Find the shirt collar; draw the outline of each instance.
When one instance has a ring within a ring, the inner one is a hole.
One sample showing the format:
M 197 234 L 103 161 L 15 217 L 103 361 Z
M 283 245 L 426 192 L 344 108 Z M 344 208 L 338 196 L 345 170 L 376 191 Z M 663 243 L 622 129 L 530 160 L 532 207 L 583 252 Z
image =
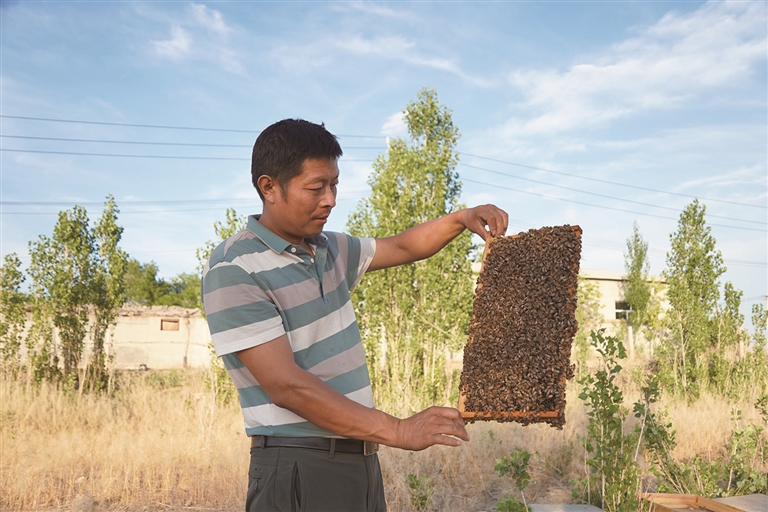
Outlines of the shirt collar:
M 251 231 L 272 250 L 278 254 L 280 254 L 292 244 L 272 232 L 259 222 L 261 214 L 256 214 L 248 217 L 247 224 L 247 229 Z M 323 232 L 318 235 L 307 239 L 308 242 L 314 245 L 323 247 L 327 245 L 327 237 Z

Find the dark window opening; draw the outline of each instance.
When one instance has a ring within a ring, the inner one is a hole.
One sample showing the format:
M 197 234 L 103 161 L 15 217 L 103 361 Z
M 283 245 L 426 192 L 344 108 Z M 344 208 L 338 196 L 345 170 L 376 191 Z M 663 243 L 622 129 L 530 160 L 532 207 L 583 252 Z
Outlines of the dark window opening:
M 615 301 L 615 318 L 618 320 L 627 320 L 629 312 L 633 310 L 627 301 Z

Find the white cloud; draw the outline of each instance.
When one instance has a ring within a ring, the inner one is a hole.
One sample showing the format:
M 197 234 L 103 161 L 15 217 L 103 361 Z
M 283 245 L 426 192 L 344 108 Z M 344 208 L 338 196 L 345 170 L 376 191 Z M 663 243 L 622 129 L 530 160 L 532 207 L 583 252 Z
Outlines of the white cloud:
M 430 68 L 444 71 L 458 76 L 478 86 L 488 86 L 489 84 L 486 80 L 468 75 L 452 60 L 440 57 L 422 55 L 417 51 L 415 43 L 411 41 L 398 36 L 379 37 L 368 39 L 358 36 L 351 37 L 335 41 L 336 46 L 346 52 L 361 56 L 374 56 L 390 60 L 398 60 L 414 66 Z
M 755 186 L 754 192 L 760 194 L 759 197 L 766 197 L 766 185 L 768 185 L 768 178 L 765 174 L 765 167 L 760 165 L 755 165 L 748 168 L 739 168 L 721 175 L 709 176 L 690 180 L 682 183 L 678 186 L 678 190 L 684 191 L 688 189 L 705 187 L 717 190 L 724 187 L 735 186 L 747 186 L 742 190 L 749 190 L 750 186 Z M 762 185 L 762 192 L 760 188 Z
M 192 4 L 182 21 L 174 20 L 171 30 L 171 39 L 152 42 L 155 53 L 162 58 L 167 58 L 175 61 L 188 60 L 192 61 L 197 60 L 211 63 L 229 72 L 237 74 L 245 74 L 245 69 L 238 59 L 238 55 L 230 41 L 231 37 L 236 31 L 224 21 L 223 15 L 218 11 L 201 4 Z
M 157 41 L 152 41 L 155 51 L 159 56 L 169 58 L 173 60 L 178 60 L 190 55 L 191 51 L 192 40 L 188 33 L 182 28 L 178 26 L 174 26 L 171 30 L 171 37 L 169 40 Z
M 348 60 L 347 56 L 350 55 L 367 58 L 373 57 L 393 61 L 398 61 L 411 66 L 440 70 L 457 76 L 478 87 L 489 87 L 492 83 L 483 78 L 473 76 L 466 74 L 455 61 L 444 57 L 423 55 L 413 41 L 399 36 L 389 36 L 368 38 L 357 35 L 346 36 L 342 35 L 316 40 L 306 44 L 285 44 L 274 47 L 271 53 L 274 60 L 278 61 L 282 66 L 298 71 L 327 67 L 335 60 Z M 339 51 L 345 54 L 340 56 Z
M 703 94 L 725 86 L 731 87 L 749 80 L 766 58 L 766 3 L 718 3 L 707 4 L 694 13 L 683 15 L 671 13 L 637 36 L 612 47 L 602 55 L 592 56 L 562 72 L 552 70 L 516 71 L 509 76 L 509 82 L 521 91 L 525 99 L 523 106 L 535 115 L 529 120 L 512 119 L 504 128 L 508 137 L 524 134 L 550 133 L 603 123 L 652 109 L 671 109 L 701 100 Z
M 200 4 L 192 4 L 191 8 L 194 16 L 198 24 L 213 32 L 220 34 L 228 34 L 231 30 L 224 21 L 221 12 L 211 9 L 204 5 Z
M 382 126 L 380 133 L 385 136 L 393 138 L 398 137 L 405 137 L 408 133 L 403 111 L 399 111 L 389 116 Z
M 348 5 L 348 8 L 360 12 L 378 17 L 404 20 L 415 21 L 415 17 L 409 12 L 395 10 L 385 6 L 369 2 L 353 2 Z

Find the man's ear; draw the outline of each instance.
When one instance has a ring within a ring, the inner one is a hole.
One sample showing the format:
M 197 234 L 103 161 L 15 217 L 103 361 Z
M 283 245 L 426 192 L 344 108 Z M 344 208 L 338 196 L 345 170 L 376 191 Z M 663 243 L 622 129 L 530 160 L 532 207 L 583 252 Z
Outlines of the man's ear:
M 276 194 L 280 194 L 281 192 L 279 184 L 271 176 L 265 175 L 261 175 L 257 180 L 257 185 L 264 197 L 264 201 L 274 205 L 277 199 Z

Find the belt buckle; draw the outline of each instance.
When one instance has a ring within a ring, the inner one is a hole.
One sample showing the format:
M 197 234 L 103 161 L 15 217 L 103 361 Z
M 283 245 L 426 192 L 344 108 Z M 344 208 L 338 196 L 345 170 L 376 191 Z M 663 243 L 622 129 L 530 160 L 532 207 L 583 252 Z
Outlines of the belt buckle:
M 364 441 L 364 455 L 367 456 L 372 455 L 378 452 L 379 448 L 379 443 L 374 442 L 370 441 Z

